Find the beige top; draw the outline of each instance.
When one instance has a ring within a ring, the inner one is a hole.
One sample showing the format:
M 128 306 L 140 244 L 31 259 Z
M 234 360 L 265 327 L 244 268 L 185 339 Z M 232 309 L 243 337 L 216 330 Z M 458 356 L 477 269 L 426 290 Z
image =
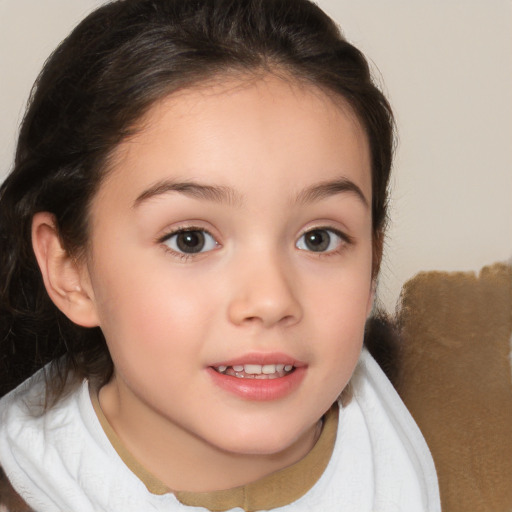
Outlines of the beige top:
M 323 473 L 329 461 L 334 448 L 338 423 L 338 406 L 336 402 L 324 417 L 323 427 L 319 438 L 312 450 L 302 459 L 295 464 L 264 477 L 252 483 L 226 490 L 201 493 L 193 492 L 173 491 L 141 465 L 129 451 L 117 435 L 105 416 L 100 406 L 97 393 L 91 393 L 92 404 L 101 425 L 110 442 L 127 467 L 140 479 L 151 493 L 161 495 L 172 492 L 182 504 L 190 506 L 203 507 L 213 511 L 225 511 L 239 506 L 248 512 L 257 510 L 277 508 L 297 500 L 313 487 Z

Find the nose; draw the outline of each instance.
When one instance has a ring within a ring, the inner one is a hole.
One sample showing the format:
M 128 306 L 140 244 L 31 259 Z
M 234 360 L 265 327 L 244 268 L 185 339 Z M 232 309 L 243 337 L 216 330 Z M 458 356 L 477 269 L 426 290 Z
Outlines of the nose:
M 277 325 L 288 326 L 298 323 L 304 314 L 298 295 L 298 284 L 294 278 L 293 272 L 277 259 L 265 255 L 242 263 L 234 279 L 233 294 L 228 306 L 228 312 L 229 320 L 236 325 L 259 324 L 267 328 Z

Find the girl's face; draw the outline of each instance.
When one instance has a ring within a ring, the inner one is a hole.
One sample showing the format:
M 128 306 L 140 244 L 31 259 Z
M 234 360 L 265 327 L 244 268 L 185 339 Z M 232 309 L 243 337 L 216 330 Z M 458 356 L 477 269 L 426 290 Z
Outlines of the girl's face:
M 366 138 L 351 109 L 317 89 L 269 76 L 262 79 L 221 83 L 176 93 L 153 107 L 144 120 L 143 130 L 116 149 L 111 171 L 94 200 L 91 211 L 91 246 L 84 273 L 86 285 L 115 365 L 115 376 L 99 396 L 116 429 L 135 446 L 142 443 L 141 453 L 156 447 L 162 440 L 177 453 L 194 453 L 198 460 L 207 452 L 231 453 L 241 457 L 278 454 L 297 445 L 304 453 L 311 447 L 318 421 L 349 382 L 361 348 L 365 321 L 372 304 L 372 255 L 370 155 Z

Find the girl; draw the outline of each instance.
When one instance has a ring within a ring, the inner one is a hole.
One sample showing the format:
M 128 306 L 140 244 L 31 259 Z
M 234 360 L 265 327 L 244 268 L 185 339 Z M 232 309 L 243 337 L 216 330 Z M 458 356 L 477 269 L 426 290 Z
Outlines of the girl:
M 424 440 L 385 376 L 362 345 L 382 253 L 393 136 L 391 111 L 386 100 L 371 82 L 367 62 L 320 9 L 307 0 L 118 0 L 107 4 L 86 18 L 51 56 L 37 82 L 20 133 L 14 169 L 1 188 L 1 332 L 3 392 L 11 391 L 0 401 L 0 463 L 5 474 L 2 500 L 24 500 L 35 511 L 226 510 L 440 510 L 435 470 Z

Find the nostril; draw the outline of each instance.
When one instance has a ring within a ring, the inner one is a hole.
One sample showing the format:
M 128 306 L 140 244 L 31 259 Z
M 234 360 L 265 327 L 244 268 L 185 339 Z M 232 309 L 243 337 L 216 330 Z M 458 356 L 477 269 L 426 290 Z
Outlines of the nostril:
M 280 318 L 268 318 L 268 316 L 261 315 L 263 316 L 249 316 L 243 319 L 243 323 L 255 323 L 270 324 L 268 325 L 275 324 L 282 324 L 284 325 L 295 322 L 293 315 L 287 315 Z
M 297 298 L 287 287 L 279 286 L 273 281 L 265 286 L 260 282 L 260 286 L 246 287 L 238 294 L 233 297 L 229 304 L 227 313 L 231 323 L 238 325 L 261 325 L 268 327 L 275 325 L 289 325 L 300 320 L 302 313 L 302 308 Z

